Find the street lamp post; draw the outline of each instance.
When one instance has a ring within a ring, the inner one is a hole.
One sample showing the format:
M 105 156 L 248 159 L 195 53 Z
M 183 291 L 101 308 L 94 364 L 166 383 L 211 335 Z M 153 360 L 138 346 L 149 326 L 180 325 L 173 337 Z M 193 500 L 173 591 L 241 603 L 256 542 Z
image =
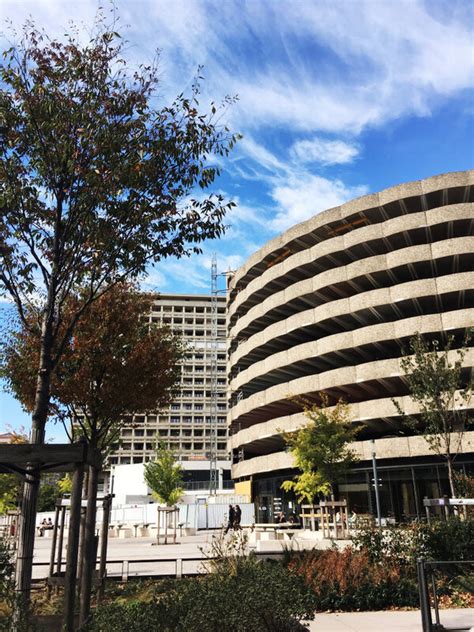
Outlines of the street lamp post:
M 381 528 L 381 518 L 380 503 L 379 490 L 377 470 L 376 456 L 375 445 L 375 441 L 376 440 L 372 439 L 372 456 L 373 476 L 375 493 L 376 503 L 377 517 L 378 527 Z

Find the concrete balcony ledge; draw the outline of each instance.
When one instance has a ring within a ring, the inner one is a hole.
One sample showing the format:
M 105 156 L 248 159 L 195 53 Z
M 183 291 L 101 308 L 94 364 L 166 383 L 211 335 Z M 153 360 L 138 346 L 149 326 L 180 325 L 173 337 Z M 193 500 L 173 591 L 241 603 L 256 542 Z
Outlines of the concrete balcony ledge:
M 424 436 L 414 436 L 412 437 L 396 437 L 375 440 L 375 449 L 378 460 L 385 459 L 418 457 L 434 455 Z M 242 477 L 269 472 L 275 472 L 279 470 L 291 469 L 295 467 L 293 456 L 288 452 L 280 452 L 257 457 L 232 465 L 232 477 L 235 481 Z M 355 451 L 361 461 L 367 461 L 371 459 L 374 446 L 370 440 L 361 442 L 354 442 L 351 446 Z M 474 430 L 462 434 L 460 451 L 465 453 L 474 452 Z M 459 435 L 453 433 L 453 444 L 457 443 Z

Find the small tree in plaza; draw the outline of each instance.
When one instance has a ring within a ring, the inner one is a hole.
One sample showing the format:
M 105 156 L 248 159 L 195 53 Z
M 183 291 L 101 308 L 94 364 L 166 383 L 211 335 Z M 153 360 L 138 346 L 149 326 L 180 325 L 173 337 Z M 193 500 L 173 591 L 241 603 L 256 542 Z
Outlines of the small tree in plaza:
M 182 467 L 177 463 L 173 452 L 160 443 L 157 447 L 155 459 L 145 464 L 144 473 L 145 481 L 152 491 L 155 498 L 168 507 L 172 507 L 180 500 L 183 495 L 183 474 Z
M 45 426 L 50 410 L 51 382 L 79 321 L 94 302 L 122 279 L 140 276 L 149 264 L 171 256 L 182 257 L 198 251 L 202 240 L 219 237 L 224 232 L 223 217 L 232 204 L 219 195 L 201 193 L 211 186 L 219 174 L 219 166 L 209 164 L 209 157 L 227 155 L 237 138 L 219 123 L 220 109 L 211 103 L 209 115 L 200 111 L 198 81 L 189 96 L 180 95 L 172 104 L 157 108 L 159 79 L 156 64 L 129 72 L 124 56 L 124 42 L 100 14 L 92 38 L 84 45 L 73 28 L 63 41 L 51 39 L 28 21 L 18 42 L 5 52 L 0 70 L 0 292 L 9 295 L 26 330 L 38 330 L 40 343 L 32 409 L 31 443 L 44 444 Z M 30 591 L 35 519 L 39 480 L 33 466 L 27 468 L 20 519 L 17 585 L 27 605 Z M 70 297 L 80 297 L 73 309 Z
M 159 443 L 157 446 L 155 459 L 145 464 L 144 475 L 145 481 L 151 489 L 154 497 L 161 503 L 165 504 L 167 508 L 157 508 L 158 513 L 157 520 L 157 543 L 160 544 L 160 537 L 161 517 L 164 513 L 164 543 L 167 544 L 168 540 L 168 528 L 171 527 L 173 534 L 173 542 L 176 542 L 176 534 L 177 518 L 179 511 L 176 505 L 183 495 L 184 491 L 182 486 L 183 482 L 183 474 L 181 466 L 177 463 L 174 454 L 172 450 L 167 449 L 163 443 Z
M 463 434 L 470 422 L 469 409 L 472 398 L 472 376 L 463 376 L 463 363 L 471 336 L 465 337 L 462 347 L 454 349 L 454 338 L 450 335 L 443 346 L 438 340 L 429 342 L 418 333 L 410 340 L 408 353 L 401 359 L 401 366 L 404 374 L 403 378 L 408 388 L 410 396 L 419 408 L 419 419 L 406 416 L 398 401 L 392 400 L 395 406 L 411 428 L 421 431 L 432 451 L 446 460 L 451 496 L 456 497 L 456 477 L 453 464 L 461 448 Z
M 312 503 L 318 495 L 332 496 L 334 492 L 334 485 L 343 478 L 349 468 L 356 460 L 356 455 L 348 446 L 354 439 L 359 429 L 349 420 L 349 405 L 341 400 L 332 408 L 328 408 L 328 399 L 324 394 L 321 398 L 321 406 L 311 405 L 304 401 L 300 402 L 304 408 L 304 413 L 308 420 L 308 424 L 295 432 L 282 434 L 286 443 L 294 457 L 296 466 L 302 472 L 290 480 L 284 481 L 282 488 L 286 491 L 293 491 L 300 502 L 307 502 Z

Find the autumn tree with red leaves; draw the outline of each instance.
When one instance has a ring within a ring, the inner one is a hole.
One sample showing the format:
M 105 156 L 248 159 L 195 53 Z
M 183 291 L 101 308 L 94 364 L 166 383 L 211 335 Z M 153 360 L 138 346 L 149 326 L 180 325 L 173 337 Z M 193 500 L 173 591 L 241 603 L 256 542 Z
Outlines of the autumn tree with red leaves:
M 51 413 L 68 427 L 68 421 L 74 422 L 75 432 L 85 437 L 91 450 L 100 455 L 102 462 L 118 439 L 126 415 L 157 410 L 168 404 L 173 395 L 180 374 L 181 342 L 168 328 L 148 322 L 152 298 L 138 292 L 126 284 L 119 284 L 95 301 L 84 318 L 79 321 L 65 348 L 61 362 L 53 376 L 51 384 Z M 27 410 L 32 410 L 35 404 L 36 368 L 40 351 L 40 329 L 31 319 L 29 328 L 23 327 L 13 335 L 5 351 L 4 372 L 11 390 Z M 101 467 L 101 462 L 89 466 L 87 481 L 87 506 L 84 536 L 84 550 L 81 583 L 81 620 L 86 621 L 89 612 L 92 574 L 95 566 L 94 541 L 98 479 Z M 65 309 L 74 311 L 81 298 L 71 297 Z

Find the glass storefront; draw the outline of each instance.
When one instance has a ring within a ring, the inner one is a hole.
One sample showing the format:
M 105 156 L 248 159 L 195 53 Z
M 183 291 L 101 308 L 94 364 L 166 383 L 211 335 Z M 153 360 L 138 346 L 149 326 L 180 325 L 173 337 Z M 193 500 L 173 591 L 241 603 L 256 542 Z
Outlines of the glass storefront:
M 392 518 L 397 522 L 404 522 L 419 518 L 424 518 L 423 498 L 437 498 L 450 494 L 446 466 L 442 463 L 413 463 L 403 465 L 391 465 L 377 464 L 377 475 L 382 518 Z M 299 515 L 299 509 L 293 494 L 284 492 L 281 488 L 281 484 L 295 475 L 295 471 L 288 471 L 274 477 L 254 479 L 253 484 L 253 496 L 256 507 L 256 521 L 263 523 L 274 522 L 276 514 L 282 510 L 288 518 L 292 513 Z M 350 510 L 360 514 L 371 513 L 375 515 L 376 511 L 374 477 L 371 464 L 352 468 L 344 481 L 337 486 L 336 499 L 347 499 Z M 468 460 L 458 464 L 455 468 L 469 474 L 474 474 L 474 461 Z

